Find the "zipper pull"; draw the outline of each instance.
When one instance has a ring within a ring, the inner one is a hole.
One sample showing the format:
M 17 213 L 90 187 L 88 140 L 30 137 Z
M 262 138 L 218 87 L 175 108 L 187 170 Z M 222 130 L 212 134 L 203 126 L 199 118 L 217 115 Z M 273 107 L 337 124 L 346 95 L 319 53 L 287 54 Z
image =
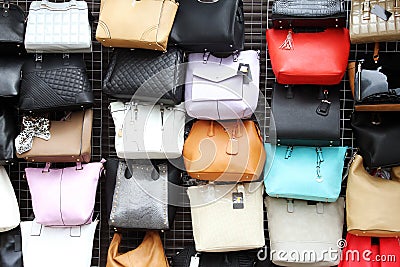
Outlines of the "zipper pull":
M 322 151 L 323 150 L 319 147 L 316 148 L 317 157 L 317 161 L 316 172 L 317 176 L 316 181 L 320 183 L 321 181 L 322 183 L 323 179 L 321 173 L 320 167 L 322 162 L 324 162 Z
M 323 97 L 324 97 L 321 101 L 321 102 L 317 108 L 316 111 L 317 114 L 323 116 L 327 116 L 329 113 L 330 108 L 331 104 L 331 103 L 328 99 L 329 91 L 325 89 L 323 91 Z
M 289 159 L 290 158 L 293 151 L 293 146 L 288 146 L 286 151 L 285 158 L 285 159 Z
M 289 29 L 287 36 L 285 40 L 280 46 L 279 48 L 281 49 L 288 50 L 292 50 L 294 45 L 293 40 L 293 34 L 292 29 Z
M 358 89 L 357 101 L 361 101 L 361 79 L 362 63 L 364 62 L 363 58 L 362 60 L 359 60 L 358 65 L 357 71 L 358 75 L 358 86 L 357 91 Z

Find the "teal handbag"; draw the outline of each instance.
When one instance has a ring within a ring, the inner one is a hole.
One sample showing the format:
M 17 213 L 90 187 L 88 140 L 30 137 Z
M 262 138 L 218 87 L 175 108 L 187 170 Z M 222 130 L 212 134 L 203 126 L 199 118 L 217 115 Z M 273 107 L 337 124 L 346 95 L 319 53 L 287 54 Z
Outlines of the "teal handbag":
M 264 182 L 267 194 L 273 197 L 308 200 L 314 201 L 335 202 L 339 196 L 341 190 L 342 176 L 347 147 L 319 147 L 289 146 L 273 146 L 268 142 L 265 147 L 268 156 L 264 173 L 265 173 Z M 275 155 L 272 151 L 275 150 Z

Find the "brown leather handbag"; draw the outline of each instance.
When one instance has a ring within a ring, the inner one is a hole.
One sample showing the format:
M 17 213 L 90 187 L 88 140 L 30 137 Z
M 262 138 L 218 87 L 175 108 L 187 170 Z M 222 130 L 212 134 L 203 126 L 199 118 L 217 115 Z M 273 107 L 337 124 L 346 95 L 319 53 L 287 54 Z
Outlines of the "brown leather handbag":
M 235 181 L 250 181 L 259 179 L 263 169 L 266 157 L 262 139 L 259 129 L 255 123 L 249 120 L 241 121 L 215 121 L 199 120 L 193 124 L 191 131 L 184 145 L 183 153 L 185 166 L 188 173 L 193 178 L 202 180 Z
M 107 263 L 106 267 L 169 267 L 169 265 L 165 255 L 162 243 L 159 235 L 157 231 L 147 231 L 143 241 L 137 248 L 126 253 L 122 254 L 118 252 L 119 246 L 121 242 L 122 237 L 120 233 L 115 232 L 108 251 Z
M 73 112 L 63 120 L 50 122 L 50 140 L 45 140 L 41 138 L 33 138 L 32 148 L 27 152 L 20 154 L 17 153 L 17 157 L 26 159 L 27 161 L 36 162 L 90 162 L 91 154 L 91 136 L 92 132 L 93 112 L 91 108 L 84 111 Z

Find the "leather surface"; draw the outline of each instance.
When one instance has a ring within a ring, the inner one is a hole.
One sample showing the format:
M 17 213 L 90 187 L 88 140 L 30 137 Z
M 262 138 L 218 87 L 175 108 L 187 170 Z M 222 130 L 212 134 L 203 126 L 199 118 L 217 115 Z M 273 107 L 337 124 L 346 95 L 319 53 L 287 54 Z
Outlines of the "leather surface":
M 42 63 L 36 62 L 34 56 L 23 65 L 22 72 L 22 79 L 21 83 L 19 108 L 23 111 L 54 111 L 77 110 L 82 110 L 82 108 L 87 108 L 93 106 L 93 94 L 90 82 L 87 76 L 85 64 L 82 55 L 74 54 L 69 55 L 69 59 L 65 58 L 60 54 L 44 54 Z
M 351 43 L 355 44 L 358 43 L 383 42 L 396 41 L 400 39 L 399 18 L 400 11 L 396 10 L 394 6 L 395 4 L 395 0 L 352 0 L 351 5 L 350 20 L 349 18 L 350 28 L 349 26 Z M 386 21 L 371 13 L 371 11 L 374 5 L 378 5 L 390 12 L 394 14 Z M 363 9 L 364 1 L 367 8 Z
M 277 14 L 294 16 L 315 17 L 320 17 L 333 15 L 338 13 L 345 12 L 344 0 L 325 0 L 321 1 L 305 0 L 274 0 L 272 7 L 272 14 Z
M 4 233 L 0 233 L 0 266 L 5 267 L 22 267 L 22 248 L 21 231 L 19 227 Z
M 259 130 L 253 121 L 248 120 L 240 121 L 222 121 L 216 122 L 212 121 L 200 120 L 195 122 L 185 142 L 183 150 L 184 161 L 187 172 L 193 178 L 201 180 L 236 181 L 251 181 L 258 180 L 262 172 L 266 156 Z
M 104 81 L 103 92 L 117 98 L 125 98 L 130 100 L 132 98 L 142 100 L 152 100 L 152 102 L 160 102 L 168 104 L 178 104 L 182 101 L 183 95 L 183 88 L 185 73 L 185 67 L 180 65 L 184 60 L 182 51 L 175 48 L 171 48 L 165 53 L 154 51 L 122 49 L 115 49 L 112 56 Z
M 269 196 L 316 201 L 335 202 L 339 196 L 341 189 L 342 175 L 347 147 L 321 147 L 323 162 L 320 163 L 320 177 L 318 177 L 317 168 L 317 153 L 315 147 L 305 147 L 295 146 L 289 156 L 288 153 L 288 146 L 282 146 L 272 147 L 270 143 L 266 143 L 265 147 L 267 154 L 272 156 L 267 158 L 264 181 L 266 191 Z M 275 148 L 275 155 L 273 152 Z
M 186 72 L 185 91 L 185 108 L 189 116 L 200 119 L 224 120 L 246 118 L 250 118 L 257 107 L 259 94 L 259 82 L 260 68 L 258 51 L 248 50 L 239 53 L 235 61 L 236 56 L 232 55 L 226 58 L 218 58 L 209 54 L 205 65 L 203 58 L 203 53 L 193 53 L 189 54 L 189 61 Z M 238 72 L 240 64 L 248 64 L 251 77 L 248 81 L 248 77 L 244 77 L 243 73 Z
M 400 137 L 400 123 L 398 119 L 398 112 L 382 112 L 378 114 L 375 114 L 371 112 L 356 112 L 352 114 L 351 125 L 357 145 L 360 149 L 359 153 L 364 159 L 364 164 L 369 167 L 375 168 L 380 167 L 400 165 L 400 157 L 398 153 L 400 148 L 400 144 L 398 141 Z
M 193 186 L 188 188 L 187 192 L 190 200 L 193 234 L 196 250 L 202 252 L 225 252 L 259 248 L 265 245 L 263 221 L 263 202 L 262 204 L 263 188 L 262 183 L 258 182 L 234 185 L 230 184 L 224 185 L 217 185 L 213 184 L 201 186 Z M 243 209 L 233 209 L 233 193 L 238 192 L 243 193 Z
M 179 1 L 179 7 L 171 33 L 170 42 L 179 46 L 188 51 L 195 52 L 204 52 L 204 50 L 212 52 L 232 52 L 236 50 L 240 51 L 244 49 L 244 17 L 242 0 L 220 0 L 212 3 L 204 3 L 200 1 Z
M 12 185 L 9 177 L 4 167 L 0 165 L 0 201 L 1 205 L 0 208 L 0 212 L 2 215 L 0 219 L 0 232 L 8 231 L 18 226 L 20 221 L 20 215 L 19 208 L 16 196 Z
M 114 236 L 109 247 L 106 267 L 151 267 L 155 266 L 160 267 L 169 267 L 169 265 L 165 255 L 162 243 L 158 232 L 154 231 L 147 231 L 145 236 L 142 242 L 136 249 L 123 253 L 118 253 L 119 246 L 121 242 L 122 237 L 120 233 L 114 233 Z
M 16 55 L 24 52 L 25 21 L 25 14 L 23 10 L 18 6 L 11 3 L 8 9 L 1 6 L 0 9 L 0 54 L 7 55 Z
M 167 46 L 169 36 L 175 17 L 179 5 L 173 0 L 164 0 L 160 1 L 156 0 L 138 1 L 125 0 L 116 2 L 111 0 L 102 0 L 98 26 L 96 32 L 96 39 L 103 45 L 109 47 L 114 47 L 135 48 L 165 51 Z M 133 20 L 128 20 L 125 18 L 136 18 Z
M 20 83 L 20 78 L 22 66 L 24 63 L 24 58 L 16 56 L 2 56 L 0 59 L 0 97 L 13 97 L 19 95 Z M 1 15 L 1 10 L 0 13 Z
M 26 177 L 31 195 L 33 211 L 37 222 L 46 226 L 76 226 L 91 223 L 94 209 L 97 185 L 103 166 L 102 162 L 82 164 L 82 170 L 77 170 L 77 166 L 60 169 L 49 169 L 48 172 L 42 168 L 25 168 Z
M 312 27 L 310 28 L 317 27 L 329 28 L 330 27 L 346 27 L 346 12 L 342 12 L 335 15 L 318 17 L 300 16 L 295 16 L 283 15 L 273 14 L 271 20 L 272 18 L 272 24 L 274 29 L 280 29 L 296 27 Z
M 39 138 L 35 138 L 31 150 L 22 154 L 17 154 L 17 158 L 23 158 L 28 161 L 37 162 L 89 162 L 91 155 L 91 141 L 93 117 L 93 112 L 91 108 L 87 110 L 83 111 L 72 112 L 69 118 L 64 121 L 51 121 L 50 131 L 51 135 L 50 140 L 46 141 Z
M 93 243 L 96 227 L 99 221 L 95 221 L 88 225 L 73 227 L 46 227 L 37 223 L 34 221 L 21 221 L 22 244 L 23 260 L 24 267 L 54 267 L 54 263 L 55 259 L 58 259 L 57 266 L 61 267 L 82 266 L 90 266 L 91 262 Z
M 296 266 L 303 265 L 308 267 L 329 266 L 338 265 L 340 258 L 337 242 L 342 238 L 344 215 L 344 198 L 339 198 L 335 203 L 323 203 L 313 204 L 300 200 L 295 200 L 289 201 L 285 199 L 266 197 L 265 202 L 267 212 L 270 243 L 271 250 L 279 252 L 283 250 L 286 254 L 276 253 L 272 254 L 272 262 L 281 266 Z M 298 252 L 302 256 L 307 251 L 315 252 L 317 256 L 315 261 L 306 257 L 301 257 L 296 261 L 291 260 L 290 256 L 292 251 Z M 336 260 L 332 258 L 322 251 L 335 251 L 339 253 L 331 255 L 338 256 Z M 321 205 L 320 212 L 317 205 Z M 291 211 L 288 205 L 293 206 Z
M 71 0 L 63 3 L 56 3 L 45 0 L 40 1 L 34 1 L 30 4 L 25 37 L 25 47 L 28 53 L 70 53 L 91 52 L 91 28 L 89 22 L 88 6 L 86 1 Z
M 292 33 L 293 43 L 293 49 L 288 50 L 279 48 L 287 38 L 288 30 L 279 30 L 271 29 L 267 30 L 266 36 L 268 44 L 268 49 L 271 61 L 273 71 L 279 84 L 305 84 L 334 85 L 340 83 L 346 70 L 350 47 L 348 30 L 344 28 L 329 28 L 322 32 L 306 33 Z
M 1 101 L 0 110 L 0 163 L 3 164 L 8 163 L 14 159 L 15 159 L 15 154 L 16 152 L 14 144 L 14 140 L 17 135 L 17 111 L 16 107 L 10 104 L 5 101 Z
M 400 228 L 398 222 L 400 219 L 400 207 L 396 204 L 400 199 L 398 192 L 400 189 L 400 184 L 399 180 L 389 180 L 378 177 L 371 176 L 365 169 L 363 165 L 363 156 L 356 155 L 350 167 L 348 178 L 346 196 L 347 229 L 349 233 L 365 236 L 398 237 L 400 233 Z
M 323 86 L 312 86 L 308 85 L 300 86 L 294 86 L 290 89 L 281 84 L 275 83 L 272 95 L 272 115 L 276 133 L 276 144 L 289 145 L 324 146 L 339 145 L 340 139 L 340 100 L 339 96 L 340 88 L 336 86 L 327 87 Z M 316 113 L 318 108 L 324 99 L 323 93 L 324 89 L 328 91 L 327 100 L 331 102 L 327 116 Z

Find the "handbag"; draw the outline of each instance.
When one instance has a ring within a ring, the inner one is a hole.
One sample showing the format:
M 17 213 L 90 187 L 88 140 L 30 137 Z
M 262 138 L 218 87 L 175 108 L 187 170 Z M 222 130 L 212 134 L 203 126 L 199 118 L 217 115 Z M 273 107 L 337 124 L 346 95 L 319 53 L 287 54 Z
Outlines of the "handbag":
M 45 226 L 76 226 L 91 223 L 94 209 L 97 185 L 103 166 L 104 161 L 86 164 L 77 163 L 76 167 L 69 167 L 58 169 L 50 169 L 50 163 L 46 164 L 45 168 L 26 168 L 25 173 L 32 199 L 32 205 L 36 222 Z
M 145 236 L 142 242 L 136 249 L 123 253 L 118 252 L 122 237 L 120 233 L 115 232 L 108 251 L 107 262 L 106 267 L 132 267 L 136 266 L 151 267 L 155 266 L 160 267 L 169 267 L 167 259 L 165 255 L 162 243 L 158 232 L 154 231 L 147 231 Z
M 199 119 L 220 120 L 241 119 L 250 118 L 257 107 L 259 94 L 259 79 L 260 69 L 258 52 L 253 50 L 248 50 L 230 56 L 226 58 L 218 58 L 210 54 L 195 53 L 189 54 L 189 62 L 187 66 L 185 89 L 185 108 L 190 116 Z
M 365 169 L 363 165 L 363 158 L 357 154 L 354 158 L 349 170 L 346 195 L 347 229 L 348 233 L 364 236 L 389 237 L 399 237 L 400 229 L 398 222 L 400 219 L 400 209 L 397 204 L 400 199 L 398 192 L 400 189 L 400 174 L 398 168 L 392 168 L 392 180 L 388 180 L 370 175 Z
M 88 53 L 92 52 L 91 29 L 89 22 L 89 15 L 88 6 L 86 1 L 72 0 L 62 3 L 54 3 L 47 0 L 41 0 L 39 1 L 34 1 L 30 4 L 25 37 L 25 47 L 28 53 Z
M 292 30 L 282 30 L 268 29 L 266 35 L 272 68 L 278 83 L 283 84 L 303 84 L 334 85 L 340 83 L 345 73 L 350 49 L 350 44 L 348 30 L 344 28 L 329 28 L 319 32 L 296 32 Z
M 14 97 L 19 94 L 20 86 L 20 79 L 22 66 L 24 63 L 24 58 L 19 56 L 1 56 L 0 59 L 0 97 Z M 1 32 L 1 26 L 0 29 Z M 1 9 L 0 12 L 1 14 Z M 1 48 L 1 43 L 0 46 Z
M 281 266 L 305 266 L 309 267 L 330 266 L 338 265 L 340 259 L 341 251 L 338 247 L 338 241 L 342 238 L 344 215 L 344 198 L 339 198 L 335 203 L 310 203 L 306 201 L 298 200 L 291 200 L 266 197 L 265 202 L 267 212 L 271 254 L 271 259 L 274 264 Z M 330 250 L 330 253 L 325 252 Z
M 109 225 L 120 228 L 155 229 L 169 229 L 173 224 L 176 210 L 176 206 L 170 205 L 175 194 L 173 185 L 179 184 L 180 178 L 180 173 L 178 169 L 166 161 L 152 163 L 148 160 L 125 161 L 114 161 L 107 165 L 118 165 L 116 171 L 114 166 L 110 166 L 110 170 L 107 169 L 107 179 L 114 180 L 115 188 L 106 188 L 107 192 L 106 195 L 113 194 L 109 219 Z
M 400 148 L 400 144 L 398 141 L 400 137 L 400 123 L 397 112 L 381 112 L 377 113 L 369 112 L 353 112 L 351 120 L 351 125 L 357 145 L 358 146 L 360 155 L 364 158 L 364 164 L 368 167 L 374 168 L 381 167 L 387 167 L 400 165 L 400 156 L 398 152 Z
M 156 102 L 167 104 L 178 104 L 182 101 L 183 95 L 183 88 L 185 72 L 185 68 L 182 64 L 184 60 L 183 53 L 180 49 L 172 48 L 165 53 L 145 50 L 115 49 L 112 55 L 104 81 L 103 92 L 115 98 L 136 99 L 145 101 Z
M 0 166 L 12 162 L 15 158 L 15 151 L 14 140 L 17 135 L 17 110 L 14 105 L 9 103 L 6 99 L 5 101 L 0 101 Z
M 19 227 L 12 230 L 6 232 L 0 233 L 0 266 L 5 267 L 22 267 L 22 248 L 21 231 Z
M 111 0 L 103 0 L 101 4 L 99 20 L 98 26 L 96 32 L 96 39 L 103 45 L 109 47 L 116 47 L 135 48 L 166 51 L 167 44 L 169 36 L 178 7 L 178 3 L 173 0 L 168 0 L 156 1 L 152 0 L 136 1 L 125 0 L 116 2 Z M 128 21 L 127 18 L 135 18 Z
M 154 105 L 150 103 L 144 103 L 130 102 L 126 103 L 118 102 L 112 102 L 109 107 L 115 126 L 115 146 L 118 157 L 128 159 L 150 159 L 177 158 L 181 156 L 183 147 L 184 139 L 185 112 L 183 108 L 179 107 L 167 107 L 163 105 Z
M 346 27 L 346 15 L 345 2 L 342 0 L 326 0 L 317 2 L 310 0 L 274 0 L 272 7 L 272 23 L 274 28 L 278 29 L 296 27 L 316 27 L 314 26 L 323 27 Z
M 212 121 L 201 120 L 194 122 L 189 134 L 185 142 L 183 150 L 184 162 L 187 173 L 192 177 L 199 180 L 238 181 L 251 181 L 258 180 L 262 172 L 266 156 L 261 135 L 258 127 L 252 120 L 238 121 Z
M 252 183 L 218 185 L 212 184 L 189 187 L 187 191 L 190 201 L 193 235 L 197 252 L 223 252 L 236 251 L 259 248 L 265 245 L 263 221 L 263 205 L 262 201 L 263 191 L 262 183 L 258 182 Z
M 171 33 L 170 42 L 179 46 L 188 51 L 201 53 L 207 51 L 214 53 L 229 53 L 244 50 L 244 19 L 243 4 L 242 0 L 201 0 L 197 1 L 181 1 Z
M 5 166 L 0 166 L 0 212 L 2 215 L 0 218 L 0 232 L 5 232 L 15 228 L 19 225 L 20 221 L 20 215 L 18 203 L 14 190 L 9 177 L 4 167 Z
M 53 267 L 56 259 L 58 267 L 85 266 L 91 266 L 92 251 L 95 232 L 98 222 L 97 220 L 87 225 L 71 227 L 47 227 L 37 223 L 36 221 L 21 221 L 22 245 L 23 263 L 25 267 Z
M 3 55 L 16 55 L 21 54 L 25 52 L 24 47 L 25 23 L 25 14 L 21 7 L 17 5 L 10 3 L 10 0 L 3 0 L 0 6 L 0 45 L 0 53 Z
M 382 1 L 374 0 L 355 0 L 351 2 L 351 9 L 349 22 L 350 38 L 352 44 L 376 42 L 387 42 L 400 40 L 400 33 L 397 26 L 399 22 L 398 15 L 397 0 L 386 0 Z M 379 9 L 383 9 L 383 13 L 388 12 L 393 13 L 393 15 L 382 18 L 377 16 Z
M 24 63 L 22 70 L 22 76 L 20 92 L 19 108 L 23 111 L 31 111 L 35 112 L 52 111 L 79 110 L 93 106 L 93 94 L 90 81 L 87 76 L 85 64 L 82 55 L 74 54 L 70 55 L 50 54 L 40 55 L 33 56 Z
M 335 202 L 339 196 L 341 189 L 342 175 L 347 147 L 323 147 L 279 146 L 273 147 L 269 142 L 265 146 L 267 154 L 272 156 L 267 158 L 264 181 L 266 191 L 269 196 L 284 198 L 309 200 L 314 201 Z
M 340 91 L 337 86 L 329 86 L 331 87 L 321 86 L 304 85 L 296 86 L 287 86 L 275 83 L 272 93 L 272 104 L 271 106 L 273 118 L 270 125 L 271 132 L 275 131 L 276 135 L 270 140 L 279 145 L 293 145 L 316 146 L 338 146 L 340 143 L 340 99 L 339 95 Z
M 90 162 L 91 152 L 91 141 L 93 117 L 93 112 L 91 108 L 83 111 L 78 111 L 70 113 L 60 121 L 48 121 L 47 123 L 43 120 L 28 116 L 24 117 L 23 122 L 23 130 L 16 139 L 17 157 L 33 162 Z M 23 152 L 18 154 L 18 151 Z

